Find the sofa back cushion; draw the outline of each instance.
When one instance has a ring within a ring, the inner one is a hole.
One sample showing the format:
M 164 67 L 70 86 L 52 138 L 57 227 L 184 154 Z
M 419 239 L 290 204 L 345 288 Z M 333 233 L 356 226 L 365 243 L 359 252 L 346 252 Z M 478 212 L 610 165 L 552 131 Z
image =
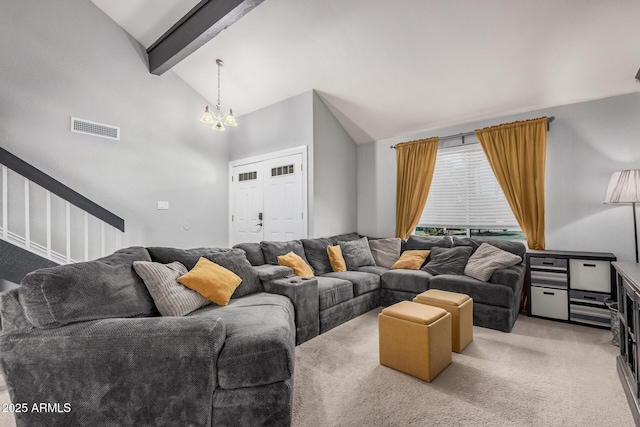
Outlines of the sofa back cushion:
M 290 252 L 293 252 L 302 258 L 306 262 L 308 263 L 302 243 L 300 240 L 293 240 L 289 241 L 263 241 L 259 243 L 262 250 L 266 263 L 273 265 L 279 265 L 277 256 L 285 255 Z
M 166 264 L 177 261 L 184 265 L 189 270 L 193 269 L 196 264 L 203 255 L 205 257 L 211 254 L 230 250 L 225 248 L 200 248 L 184 249 L 169 247 L 148 247 L 147 249 L 152 261 L 164 264 Z
M 243 280 L 235 290 L 231 298 L 236 298 L 255 293 L 264 291 L 264 288 L 259 278 L 257 273 L 253 268 L 247 259 L 243 250 L 239 249 L 226 249 L 215 252 L 212 252 L 204 256 L 206 258 L 238 275 Z
M 20 300 L 27 318 L 37 328 L 54 328 L 75 322 L 109 318 L 122 318 L 157 315 L 153 300 L 143 281 L 133 268 L 133 261 L 151 261 L 147 250 L 142 247 L 131 247 L 117 251 L 111 255 L 92 261 L 41 269 L 28 274 L 22 281 L 19 290 Z
M 236 248 L 244 250 L 246 254 L 246 257 L 252 266 L 257 266 L 264 265 L 265 261 L 263 253 L 259 242 L 253 243 L 240 243 L 233 246 L 233 248 Z
M 309 264 L 313 269 L 316 275 L 322 275 L 333 271 L 329 258 L 327 250 L 327 247 L 333 245 L 332 241 L 327 238 L 320 238 L 316 239 L 301 239 L 306 257 Z
M 349 241 L 359 240 L 361 237 L 358 233 L 354 232 L 350 233 L 347 233 L 333 236 L 329 237 L 329 241 L 330 239 L 332 243 L 334 246 L 340 242 Z
M 403 248 L 403 251 L 408 250 L 428 250 L 434 247 L 442 247 L 447 248 L 451 247 L 451 241 L 449 237 L 441 237 L 419 236 L 411 235 L 407 240 Z
M 526 252 L 526 246 L 522 242 L 505 240 L 494 240 L 492 239 L 482 240 L 470 238 L 463 238 L 453 237 L 453 247 L 466 246 L 472 247 L 474 251 L 479 248 L 482 243 L 487 243 L 493 246 L 516 255 L 523 259 Z
M 188 270 L 192 270 L 202 256 L 217 264 L 233 272 L 242 278 L 242 283 L 238 286 L 233 294 L 232 298 L 235 298 L 258 292 L 264 291 L 262 284 L 247 258 L 244 250 L 236 248 L 235 249 L 223 248 L 203 248 L 183 249 L 163 247 L 149 247 L 148 250 L 153 261 L 166 264 L 177 261 L 183 264 Z

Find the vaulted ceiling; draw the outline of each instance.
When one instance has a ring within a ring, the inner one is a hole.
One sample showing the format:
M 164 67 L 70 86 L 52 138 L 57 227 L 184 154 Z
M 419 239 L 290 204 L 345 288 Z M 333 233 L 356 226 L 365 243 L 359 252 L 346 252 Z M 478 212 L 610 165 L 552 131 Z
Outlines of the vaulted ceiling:
M 222 58 L 226 64 L 222 71 L 222 108 L 233 108 L 240 124 L 244 115 L 311 89 L 316 90 L 357 143 L 361 143 L 521 112 L 640 91 L 640 84 L 633 79 L 640 66 L 640 2 L 636 0 L 450 0 L 266 0 L 171 69 L 214 105 L 217 97 L 216 58 Z M 91 0 L 144 46 L 148 47 L 197 4 L 198 0 Z

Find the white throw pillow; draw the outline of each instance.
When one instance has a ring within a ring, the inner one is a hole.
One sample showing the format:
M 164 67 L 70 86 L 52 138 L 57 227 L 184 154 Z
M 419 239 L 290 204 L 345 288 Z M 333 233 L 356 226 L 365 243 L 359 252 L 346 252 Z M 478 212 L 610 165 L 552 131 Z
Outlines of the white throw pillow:
M 137 274 L 142 278 L 158 309 L 162 316 L 184 316 L 199 308 L 207 305 L 212 302 L 195 291 L 188 288 L 177 281 L 178 277 L 185 275 L 189 272 L 184 265 L 177 261 L 167 264 L 144 261 L 134 261 L 133 266 Z
M 494 272 L 499 269 L 509 267 L 518 264 L 522 262 L 522 257 L 500 249 L 487 243 L 482 243 L 470 258 L 464 270 L 464 274 L 482 281 L 488 281 Z
M 377 266 L 381 266 L 389 268 L 400 258 L 401 252 L 401 239 L 397 238 L 387 238 L 383 239 L 369 240 L 369 246 L 375 262 Z

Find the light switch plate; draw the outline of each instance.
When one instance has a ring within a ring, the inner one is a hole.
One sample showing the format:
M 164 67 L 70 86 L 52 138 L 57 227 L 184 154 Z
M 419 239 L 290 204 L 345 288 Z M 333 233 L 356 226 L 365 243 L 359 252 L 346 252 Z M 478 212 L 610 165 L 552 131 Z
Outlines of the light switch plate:
M 169 208 L 169 202 L 167 201 L 158 201 L 157 204 L 157 209 L 160 210 L 168 210 Z

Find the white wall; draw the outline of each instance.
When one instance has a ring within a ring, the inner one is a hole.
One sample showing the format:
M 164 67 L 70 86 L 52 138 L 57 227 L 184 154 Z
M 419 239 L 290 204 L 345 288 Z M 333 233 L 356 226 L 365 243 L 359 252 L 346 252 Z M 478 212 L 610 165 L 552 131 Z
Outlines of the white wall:
M 357 229 L 357 177 L 356 144 L 350 136 L 327 107 L 319 96 L 314 91 L 313 103 L 314 157 L 315 161 L 314 176 L 314 226 L 310 233 L 310 237 L 319 237 L 352 232 Z
M 126 223 L 125 245 L 222 246 L 227 244 L 227 211 L 228 189 L 226 176 L 229 156 L 225 134 L 217 133 L 197 121 L 207 101 L 170 71 L 159 77 L 148 73 L 143 47 L 89 1 L 65 0 L 24 0 L 0 2 L 0 145 L 4 148 L 124 219 Z M 70 116 L 118 126 L 121 130 L 121 141 L 113 141 L 69 132 Z M 170 201 L 170 211 L 158 211 L 155 204 L 159 200 Z
M 430 136 L 455 134 L 497 124 L 543 116 L 556 116 L 547 138 L 546 189 L 546 240 L 548 249 L 612 252 L 622 261 L 635 261 L 631 207 L 627 205 L 606 205 L 602 204 L 611 173 L 620 169 L 640 169 L 640 92 L 593 101 L 562 106 L 480 122 L 372 142 L 358 147 L 358 232 L 374 236 L 392 236 L 395 230 L 395 152 L 388 147 L 396 143 Z

